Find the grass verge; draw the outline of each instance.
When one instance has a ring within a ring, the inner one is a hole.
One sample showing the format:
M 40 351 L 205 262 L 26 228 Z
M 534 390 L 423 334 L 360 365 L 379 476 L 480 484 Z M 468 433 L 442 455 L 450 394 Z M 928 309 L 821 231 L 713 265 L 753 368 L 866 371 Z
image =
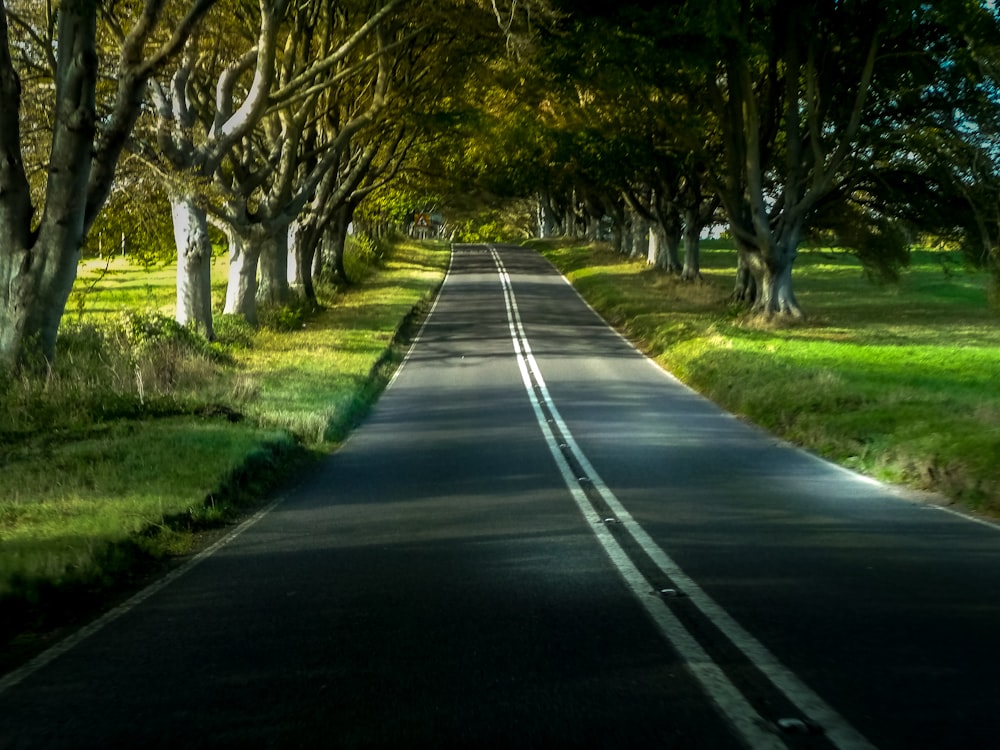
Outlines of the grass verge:
M 987 302 L 988 277 L 966 269 L 957 254 L 940 251 L 917 251 L 898 285 L 877 285 L 868 280 L 852 255 L 830 250 L 805 250 L 796 262 L 795 290 L 809 318 L 795 325 L 763 324 L 726 303 L 734 280 L 735 254 L 724 242 L 705 243 L 703 282 L 690 284 L 599 247 L 550 241 L 537 245 L 602 315 L 663 366 L 722 407 L 820 455 L 884 481 L 938 493 L 970 510 L 1000 518 L 1000 394 L 995 385 L 1000 368 L 1000 319 Z
M 370 407 L 403 355 L 401 344 L 442 280 L 449 256 L 446 244 L 400 243 L 364 272 L 355 269 L 356 286 L 326 292 L 323 309 L 307 315 L 278 315 L 295 322 L 294 330 L 253 329 L 220 315 L 220 343 L 210 345 L 174 328 L 157 313 L 170 304 L 173 273 L 116 267 L 81 274 L 79 286 L 87 285 L 61 341 L 57 370 L 43 381 L 15 380 L 0 384 L 0 608 L 0 642 L 7 642 L 0 667 L 8 666 L 38 645 L 41 635 L 87 614 L 192 549 L 203 532 L 232 522 L 342 439 Z M 222 293 L 226 267 L 216 268 L 217 293 Z

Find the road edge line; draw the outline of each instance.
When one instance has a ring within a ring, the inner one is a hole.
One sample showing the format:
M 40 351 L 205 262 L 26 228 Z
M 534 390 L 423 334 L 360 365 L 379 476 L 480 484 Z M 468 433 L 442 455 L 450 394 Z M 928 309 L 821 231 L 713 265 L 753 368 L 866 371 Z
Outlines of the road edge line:
M 39 654 L 23 665 L 0 678 L 0 695 L 19 684 L 109 625 L 188 573 L 257 523 L 286 499 L 284 495 L 258 511 L 224 536 L 198 553 L 188 561 L 81 628 Z

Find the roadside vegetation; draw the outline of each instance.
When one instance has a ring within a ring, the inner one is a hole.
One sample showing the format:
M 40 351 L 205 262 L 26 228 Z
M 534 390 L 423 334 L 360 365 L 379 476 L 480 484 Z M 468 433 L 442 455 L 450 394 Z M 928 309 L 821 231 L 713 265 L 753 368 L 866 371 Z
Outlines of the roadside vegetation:
M 535 243 L 601 314 L 672 373 L 721 406 L 796 444 L 880 480 L 938 493 L 967 509 L 1000 517 L 1000 393 L 995 385 L 1000 368 L 1000 317 L 989 303 L 990 274 L 969 269 L 959 251 L 917 250 L 896 284 L 872 283 L 852 254 L 828 248 L 804 249 L 796 262 L 799 296 L 811 314 L 802 322 L 763 323 L 743 307 L 726 304 L 733 287 L 736 252 L 726 241 L 704 242 L 702 282 L 682 282 L 679 277 L 626 258 L 601 246 L 567 240 Z
M 11 377 L 0 386 L 0 580 L 1 638 L 50 627 L 71 611 L 80 610 L 191 549 L 200 533 L 232 522 L 338 442 L 366 411 L 403 355 L 396 344 L 442 280 L 449 253 L 443 243 L 396 243 L 383 257 L 352 241 L 348 247 L 351 277 L 361 281 L 349 287 L 320 289 L 322 308 L 288 307 L 268 311 L 259 330 L 232 316 L 218 316 L 217 341 L 210 342 L 169 318 L 174 292 L 173 267 L 147 271 L 120 260 L 83 267 L 60 338 L 58 359 L 46 379 Z M 215 259 L 214 278 L 225 280 L 225 259 Z M 214 292 L 218 302 L 223 290 L 221 282 Z

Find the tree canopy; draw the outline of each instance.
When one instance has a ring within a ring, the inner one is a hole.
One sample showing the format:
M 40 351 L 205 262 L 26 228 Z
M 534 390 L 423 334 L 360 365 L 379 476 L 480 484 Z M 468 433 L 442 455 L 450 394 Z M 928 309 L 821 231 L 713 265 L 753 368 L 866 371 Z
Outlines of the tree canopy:
M 5 368 L 20 367 L 35 352 L 50 360 L 79 255 L 93 227 L 101 234 L 151 232 L 178 255 L 178 319 L 211 333 L 209 223 L 225 234 L 233 269 L 226 310 L 254 318 L 256 302 L 280 303 L 293 293 L 312 294 L 312 274 L 326 268 L 336 276 L 344 233 L 354 217 L 371 227 L 421 211 L 451 212 L 456 233 L 475 211 L 504 231 L 610 236 L 616 246 L 690 279 L 698 278 L 698 237 L 709 223 L 724 225 L 740 251 L 733 296 L 765 315 L 802 315 L 791 282 L 798 247 L 808 236 L 828 236 L 856 252 L 869 273 L 891 277 L 906 260 L 908 246 L 921 233 L 956 242 L 1000 280 L 1000 172 L 998 165 L 1000 21 L 992 3 L 960 0 L 925 3 L 914 0 L 706 0 L 679 2 L 572 3 L 567 0 L 345 0 L 329 3 L 276 0 L 146 0 L 142 3 L 77 0 L 0 0 L 0 358 Z M 149 192 L 144 208 L 170 205 L 173 241 L 164 243 L 163 221 L 137 221 L 136 194 Z M 516 206 L 517 218 L 498 220 L 497 206 Z

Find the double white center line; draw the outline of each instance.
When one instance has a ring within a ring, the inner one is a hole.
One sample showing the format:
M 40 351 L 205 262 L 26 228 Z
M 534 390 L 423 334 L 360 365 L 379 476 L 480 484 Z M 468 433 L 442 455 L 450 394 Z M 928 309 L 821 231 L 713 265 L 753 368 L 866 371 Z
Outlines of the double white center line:
M 613 524 L 625 530 L 665 577 L 670 580 L 697 609 L 800 711 L 803 717 L 790 719 L 792 725 L 819 727 L 828 741 L 841 750 L 872 749 L 872 745 L 741 626 L 686 575 L 633 518 L 607 486 L 580 449 L 551 398 L 524 329 L 510 277 L 496 248 L 491 250 L 504 293 L 511 338 L 521 375 L 539 426 L 568 489 L 583 516 L 590 521 L 597 540 L 661 632 L 677 652 L 687 668 L 749 748 L 785 748 L 778 722 L 763 717 L 682 623 L 619 542 L 597 510 L 593 497 L 611 511 Z

